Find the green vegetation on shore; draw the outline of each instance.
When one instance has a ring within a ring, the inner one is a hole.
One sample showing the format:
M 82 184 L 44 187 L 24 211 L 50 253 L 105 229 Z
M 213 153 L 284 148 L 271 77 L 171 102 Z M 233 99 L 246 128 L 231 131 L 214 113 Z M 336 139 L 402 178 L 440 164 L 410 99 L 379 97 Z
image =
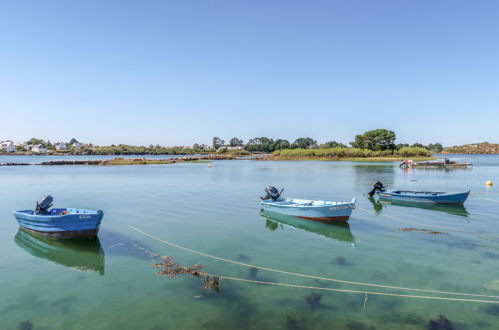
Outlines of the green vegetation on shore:
M 269 159 L 274 160 L 298 160 L 302 159 L 341 160 L 362 160 L 379 161 L 377 160 L 394 161 L 401 160 L 407 157 L 422 159 L 431 159 L 431 152 L 425 148 L 415 147 L 404 147 L 398 150 L 383 150 L 375 151 L 367 149 L 337 147 L 335 148 L 313 149 L 292 149 L 275 151 Z

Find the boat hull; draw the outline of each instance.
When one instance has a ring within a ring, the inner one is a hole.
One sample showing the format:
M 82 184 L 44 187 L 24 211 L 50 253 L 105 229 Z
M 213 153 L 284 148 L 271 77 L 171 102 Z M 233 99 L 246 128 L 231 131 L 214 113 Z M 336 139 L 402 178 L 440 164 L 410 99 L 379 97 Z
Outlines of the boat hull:
M 14 215 L 20 226 L 25 230 L 52 238 L 67 239 L 90 239 L 94 237 L 98 234 L 99 229 L 103 215 L 103 211 L 94 211 L 71 209 L 55 209 L 49 214 L 36 214 L 32 211 L 28 210 L 19 211 L 15 211 Z M 61 214 L 62 210 L 69 210 L 70 214 Z
M 317 205 L 305 206 L 283 205 L 277 202 L 267 201 L 262 201 L 263 209 L 264 211 L 276 213 L 295 217 L 310 220 L 326 223 L 343 222 L 347 222 L 349 219 L 353 209 L 355 206 L 355 198 L 350 202 L 332 204 L 324 204 L 323 206 Z
M 377 191 L 377 196 L 378 194 L 380 200 L 389 201 L 397 201 L 415 203 L 445 204 L 463 204 L 466 200 L 470 192 L 470 191 L 458 193 L 442 193 L 420 192 L 411 192 L 385 191 Z

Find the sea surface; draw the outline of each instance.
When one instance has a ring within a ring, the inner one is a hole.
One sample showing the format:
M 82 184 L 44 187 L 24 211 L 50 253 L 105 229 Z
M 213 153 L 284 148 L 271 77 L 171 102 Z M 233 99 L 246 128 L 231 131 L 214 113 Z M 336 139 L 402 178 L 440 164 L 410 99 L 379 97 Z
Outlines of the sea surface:
M 305 161 L 276 162 L 243 160 L 212 162 L 210 167 L 203 163 L 133 166 L 26 166 L 0 167 L 0 329 L 347 329 L 426 329 L 441 315 L 457 329 L 499 329 L 499 295 L 499 156 L 454 155 L 450 158 L 472 161 L 476 166 L 466 170 L 400 169 L 397 163 Z M 54 196 L 55 206 L 105 210 L 98 240 L 78 242 L 42 239 L 19 230 L 12 210 L 34 208 L 36 200 L 47 194 Z M 324 225 L 299 219 L 261 216 L 259 199 L 268 184 L 284 189 L 283 196 L 342 201 L 357 197 L 357 205 L 347 226 Z M 464 207 L 424 207 L 380 203 L 365 196 L 377 179 L 392 188 L 472 192 Z M 161 261 L 157 255 L 171 257 L 183 266 L 201 264 L 208 273 L 237 279 L 222 279 L 218 291 L 202 289 L 204 281 L 188 275 L 171 278 L 159 275 L 153 265 Z M 0 157 L 0 162 L 39 162 L 50 157 Z M 247 265 L 312 276 L 306 277 L 256 268 Z M 486 180 L 493 180 L 497 186 L 486 188 Z M 79 155 L 78 159 L 96 159 Z

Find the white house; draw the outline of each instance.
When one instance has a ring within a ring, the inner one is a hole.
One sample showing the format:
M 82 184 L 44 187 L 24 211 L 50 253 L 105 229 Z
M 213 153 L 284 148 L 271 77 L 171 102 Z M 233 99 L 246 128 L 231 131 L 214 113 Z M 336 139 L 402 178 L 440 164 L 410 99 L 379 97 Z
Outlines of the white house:
M 15 145 L 12 141 L 6 140 L 8 141 L 3 141 L 0 145 L 0 150 L 7 152 L 16 152 Z
M 67 150 L 67 147 L 64 142 L 58 142 L 54 144 L 56 150 Z
M 71 145 L 76 148 L 80 148 L 84 146 L 84 144 L 79 142 L 76 142 Z
M 44 154 L 48 152 L 48 150 L 44 144 L 37 144 L 32 146 L 31 151 L 34 154 Z

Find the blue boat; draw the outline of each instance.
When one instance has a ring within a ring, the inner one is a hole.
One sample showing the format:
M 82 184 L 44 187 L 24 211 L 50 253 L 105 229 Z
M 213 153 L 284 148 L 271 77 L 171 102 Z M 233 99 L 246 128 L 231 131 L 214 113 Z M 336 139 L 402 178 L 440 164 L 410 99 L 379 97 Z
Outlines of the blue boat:
M 14 215 L 20 226 L 25 230 L 53 238 L 69 239 L 74 238 L 90 239 L 97 236 L 103 215 L 103 210 L 95 211 L 72 208 L 55 208 L 51 209 L 53 198 L 49 195 L 37 202 L 36 210 L 26 210 L 14 211 Z
M 315 200 L 311 200 L 290 198 L 281 198 L 282 189 L 280 193 L 274 186 L 270 186 L 265 189 L 267 193 L 266 197 L 261 197 L 261 202 L 264 211 L 272 212 L 296 217 L 306 219 L 323 222 L 345 222 L 349 220 L 352 211 L 355 207 L 356 199 L 354 198 L 348 202 L 342 202 Z
M 449 204 L 463 204 L 466 200 L 470 192 L 469 190 L 465 192 L 444 192 L 422 191 L 396 190 L 387 190 L 385 186 L 379 181 L 374 184 L 374 188 L 368 193 L 371 197 L 375 194 L 377 194 L 380 200 L 389 201 L 400 201 L 418 203 Z

